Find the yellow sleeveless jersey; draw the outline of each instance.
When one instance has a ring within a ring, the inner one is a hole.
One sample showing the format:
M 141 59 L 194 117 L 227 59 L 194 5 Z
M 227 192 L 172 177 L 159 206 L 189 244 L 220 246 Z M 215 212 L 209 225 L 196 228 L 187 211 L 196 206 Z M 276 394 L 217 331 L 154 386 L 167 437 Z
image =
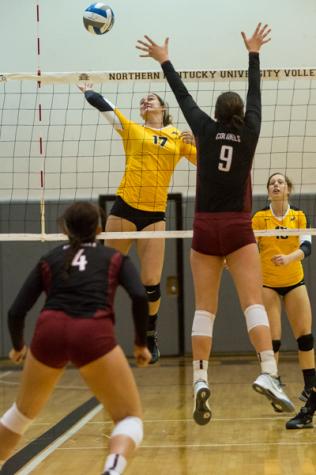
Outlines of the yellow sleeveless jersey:
M 303 269 L 301 261 L 295 261 L 285 266 L 275 266 L 271 260 L 274 255 L 281 254 L 287 255 L 298 249 L 304 237 L 296 236 L 268 236 L 266 237 L 257 237 L 258 245 L 261 259 L 263 278 L 263 284 L 270 287 L 286 287 L 294 285 L 303 279 L 304 275 Z M 291 206 L 290 206 L 286 214 L 281 218 L 275 217 L 270 207 L 265 208 L 255 213 L 252 220 L 253 230 L 259 230 L 290 229 L 307 229 L 307 220 L 303 211 Z
M 171 177 L 177 164 L 182 157 L 186 157 L 191 163 L 196 164 L 196 150 L 195 145 L 185 144 L 180 137 L 181 132 L 178 129 L 171 125 L 158 129 L 151 128 L 140 125 L 127 119 L 116 107 L 113 111 L 121 123 L 122 129 L 116 129 L 122 138 L 126 157 L 125 172 L 118 189 L 117 194 L 129 205 L 135 208 L 146 211 L 155 211 L 164 212 L 166 208 L 167 196 Z

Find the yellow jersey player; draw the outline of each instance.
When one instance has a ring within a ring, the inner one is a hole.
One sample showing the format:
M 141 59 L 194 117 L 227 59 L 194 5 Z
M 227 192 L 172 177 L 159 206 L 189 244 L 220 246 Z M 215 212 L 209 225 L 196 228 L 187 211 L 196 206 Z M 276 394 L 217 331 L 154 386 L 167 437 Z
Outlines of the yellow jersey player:
M 154 93 L 149 93 L 140 100 L 140 115 L 144 121 L 142 125 L 130 120 L 114 105 L 110 101 L 91 89 L 91 85 L 78 85 L 88 102 L 100 112 L 108 122 L 112 125 L 122 138 L 126 159 L 125 171 L 117 191 L 117 195 L 106 224 L 106 232 L 135 231 L 165 231 L 165 214 L 167 202 L 167 197 L 170 181 L 176 166 L 182 157 L 186 157 L 191 163 L 196 164 L 196 148 L 191 134 L 187 132 L 182 133 L 172 124 L 167 103 L 161 97 Z M 141 268 L 141 277 L 149 299 L 149 312 L 150 316 L 147 337 L 147 343 L 152 355 L 152 363 L 158 361 L 160 354 L 157 344 L 157 335 L 156 326 L 160 301 L 160 283 L 164 257 L 164 238 L 138 239 L 136 244 Z M 125 254 L 129 253 L 133 240 L 126 239 L 108 240 L 106 244 L 115 248 Z
M 264 303 L 267 310 L 270 324 L 274 350 L 277 360 L 281 344 L 281 300 L 282 300 L 294 335 L 297 341 L 299 361 L 304 380 L 304 388 L 299 398 L 306 402 L 311 389 L 316 383 L 315 369 L 314 342 L 312 331 L 312 316 L 310 303 L 304 280 L 304 273 L 301 261 L 311 253 L 311 237 L 307 231 L 303 235 L 297 236 L 292 235 L 263 237 L 258 237 L 257 240 L 261 258 L 263 277 L 263 291 Z M 270 206 L 259 211 L 253 216 L 253 230 L 293 229 L 308 229 L 308 223 L 304 212 L 290 205 L 289 198 L 293 187 L 289 178 L 281 173 L 275 173 L 268 178 L 267 188 Z

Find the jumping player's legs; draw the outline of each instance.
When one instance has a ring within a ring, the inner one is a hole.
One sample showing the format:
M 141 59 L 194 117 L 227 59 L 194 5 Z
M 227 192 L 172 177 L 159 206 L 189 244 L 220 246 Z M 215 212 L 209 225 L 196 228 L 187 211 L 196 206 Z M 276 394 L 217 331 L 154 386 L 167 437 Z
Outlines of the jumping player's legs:
M 306 287 L 305 285 L 301 285 L 288 292 L 284 297 L 284 303 L 287 314 L 293 333 L 298 345 L 298 352 L 299 364 L 303 374 L 304 382 L 304 388 L 299 398 L 304 401 L 306 401 L 312 387 L 316 385 L 314 339 L 312 332 L 312 316 L 311 307 Z
M 208 362 L 212 346 L 213 332 L 213 326 L 218 304 L 218 295 L 222 272 L 224 259 L 223 257 L 206 255 L 191 249 L 191 255 L 190 259 L 194 285 L 195 299 L 195 311 L 192 328 L 193 375 L 194 402 L 193 415 L 195 421 L 200 425 L 208 423 L 211 417 L 211 412 L 207 401 L 210 395 L 207 372 L 208 368 Z
M 218 296 L 223 267 L 224 258 L 217 256 L 211 256 L 203 254 L 191 249 L 190 260 L 194 286 L 195 300 L 195 307 L 196 311 L 202 311 L 207 312 L 215 317 L 218 305 Z M 202 329 L 201 332 L 198 331 L 194 333 L 200 333 L 199 335 L 196 334 L 192 336 L 192 340 L 193 360 L 208 360 L 210 354 L 212 343 L 212 334 L 204 334 Z
M 140 274 L 142 282 L 145 286 L 154 286 L 160 283 L 164 260 L 165 246 L 165 240 L 162 238 L 155 238 L 153 239 L 138 239 L 136 244 L 137 248 L 137 252 L 140 260 Z M 147 226 L 142 231 L 165 231 L 165 221 L 161 221 Z M 160 298 L 149 303 L 149 314 L 154 316 L 158 312 L 160 304 Z
M 255 305 L 263 307 L 261 266 L 257 246 L 256 244 L 249 244 L 226 256 L 226 260 L 235 285 L 243 312 Z M 263 315 L 259 315 L 255 325 L 253 325 L 249 332 L 249 336 L 252 343 L 258 353 L 267 350 L 272 351 L 271 335 L 267 316 L 265 310 Z
M 113 215 L 109 215 L 107 219 L 105 228 L 105 232 L 131 232 L 136 231 L 136 226 L 131 222 L 123 218 Z M 133 241 L 132 239 L 108 239 L 105 243 L 106 245 L 115 249 L 119 251 L 124 254 L 128 254 Z
M 29 350 L 27 354 L 23 370 L 21 383 L 15 404 L 6 412 L 0 424 L 0 460 L 4 460 L 8 458 L 20 440 L 23 434 L 32 421 L 35 419 L 48 400 L 52 392 L 54 387 L 63 373 L 63 369 L 52 368 L 43 364 L 36 360 Z
M 273 349 L 276 360 L 278 362 L 279 355 L 279 351 L 281 344 L 281 302 L 280 297 L 276 291 L 270 288 L 263 287 L 262 291 L 263 295 L 263 302 L 267 312 L 269 321 L 272 340 Z
M 147 344 L 152 356 L 151 364 L 159 360 L 160 353 L 158 347 L 156 326 L 158 317 L 158 313 L 160 305 L 160 283 L 164 260 L 165 246 L 165 240 L 161 238 L 156 238 L 152 239 L 138 239 L 136 243 L 137 251 L 140 261 L 140 267 L 141 279 L 147 294 L 149 302 L 149 320 L 148 327 Z M 158 221 L 143 228 L 143 231 L 165 231 L 165 221 Z
M 113 469 L 113 473 L 121 473 L 124 469 L 126 464 L 126 460 L 138 446 L 141 442 L 143 437 L 142 412 L 140 398 L 132 372 L 121 348 L 118 346 L 104 356 L 80 368 L 80 373 L 99 401 L 102 403 L 109 413 L 115 424 L 109 443 L 109 454 L 106 461 L 105 470 Z
M 245 246 L 226 256 L 226 260 L 233 278 L 238 294 L 241 306 L 245 315 L 248 332 L 250 340 L 256 351 L 259 359 L 262 373 L 253 384 L 254 389 L 268 397 L 272 402 L 273 407 L 277 410 L 290 412 L 294 410 L 294 406 L 281 388 L 280 382 L 277 378 L 278 372 L 275 358 L 272 347 L 272 342 L 267 313 L 263 305 L 262 290 L 262 281 L 260 260 L 257 245 L 253 243 Z

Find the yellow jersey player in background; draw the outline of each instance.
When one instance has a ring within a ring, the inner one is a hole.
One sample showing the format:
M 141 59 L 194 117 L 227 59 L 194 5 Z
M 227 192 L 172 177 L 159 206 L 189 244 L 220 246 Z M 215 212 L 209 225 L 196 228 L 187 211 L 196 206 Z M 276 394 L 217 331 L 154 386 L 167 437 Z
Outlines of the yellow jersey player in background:
M 298 352 L 299 364 L 303 374 L 304 382 L 304 388 L 299 398 L 306 402 L 312 387 L 316 384 L 314 346 L 314 340 L 312 332 L 312 315 L 310 302 L 305 283 L 303 267 L 301 261 L 311 253 L 311 237 L 307 232 L 300 236 L 289 235 L 285 236 L 258 237 L 257 240 L 261 258 L 263 278 L 263 291 L 264 303 L 268 314 L 275 355 L 277 360 L 281 344 L 281 299 L 283 301 L 289 322 L 298 345 Z M 306 229 L 308 225 L 305 213 L 289 204 L 289 197 L 293 187 L 289 178 L 281 173 L 275 173 L 269 177 L 267 184 L 268 196 L 270 206 L 256 212 L 253 218 L 253 230 Z
M 140 115 L 144 121 L 142 125 L 130 120 L 106 98 L 91 89 L 91 83 L 77 86 L 85 95 L 86 100 L 94 107 L 98 109 L 107 121 L 112 125 L 122 138 L 126 160 L 124 174 L 116 194 L 116 199 L 108 217 L 105 232 L 160 231 L 165 231 L 165 214 L 170 181 L 176 166 L 182 157 L 186 157 L 191 163 L 196 164 L 196 151 L 192 134 L 188 132 L 181 133 L 177 128 L 173 126 L 167 103 L 161 97 L 154 93 L 149 93 L 140 100 Z M 136 240 L 137 251 L 140 262 L 141 278 L 149 299 L 149 323 L 147 337 L 148 347 L 152 354 L 151 364 L 158 361 L 160 354 L 157 343 L 157 335 L 156 326 L 160 301 L 160 285 L 164 256 L 165 242 L 163 238 L 141 239 Z M 133 239 L 126 239 L 108 240 L 106 244 L 126 254 L 130 251 Z

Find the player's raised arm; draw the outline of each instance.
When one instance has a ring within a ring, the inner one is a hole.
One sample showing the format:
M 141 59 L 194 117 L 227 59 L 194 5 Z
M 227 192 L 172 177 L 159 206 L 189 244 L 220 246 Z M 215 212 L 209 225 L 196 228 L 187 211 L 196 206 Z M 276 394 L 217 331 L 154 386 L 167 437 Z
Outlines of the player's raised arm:
M 245 120 L 248 127 L 253 130 L 253 132 L 259 136 L 261 125 L 261 98 L 260 83 L 261 79 L 260 72 L 260 65 L 259 52 L 262 46 L 271 40 L 270 36 L 271 29 L 266 25 L 262 26 L 259 22 L 252 36 L 247 37 L 245 33 L 241 32 L 244 43 L 249 53 L 248 84 L 248 89 L 246 105 Z
M 184 115 L 186 120 L 194 134 L 201 128 L 203 127 L 204 122 L 209 120 L 209 116 L 202 111 L 196 103 L 183 82 L 179 75 L 175 70 L 169 58 L 168 48 L 169 44 L 169 38 L 165 39 L 163 44 L 159 45 L 152 39 L 149 36 L 145 35 L 143 40 L 137 40 L 136 48 L 145 53 L 140 55 L 140 57 L 150 57 L 159 62 L 162 68 L 168 82 Z
M 116 110 L 117 110 L 116 106 L 107 99 L 100 94 L 94 91 L 92 83 L 78 83 L 77 86 L 78 88 L 84 95 L 89 104 L 99 110 L 99 111 L 107 121 L 109 123 L 117 130 L 122 130 L 123 126 L 122 121 L 117 117 Z
M 136 48 L 146 53 L 147 54 L 140 54 L 140 57 L 151 57 L 157 61 L 161 64 L 169 60 L 168 48 L 169 42 L 169 38 L 167 37 L 162 45 L 160 46 L 156 43 L 148 36 L 144 35 L 146 41 L 140 40 L 137 41 Z
M 248 38 L 243 30 L 241 33 L 246 49 L 250 52 L 259 52 L 262 46 L 272 40 L 271 39 L 270 35 L 269 37 L 271 30 L 266 23 L 262 28 L 262 23 L 258 23 L 258 24 L 252 36 Z

